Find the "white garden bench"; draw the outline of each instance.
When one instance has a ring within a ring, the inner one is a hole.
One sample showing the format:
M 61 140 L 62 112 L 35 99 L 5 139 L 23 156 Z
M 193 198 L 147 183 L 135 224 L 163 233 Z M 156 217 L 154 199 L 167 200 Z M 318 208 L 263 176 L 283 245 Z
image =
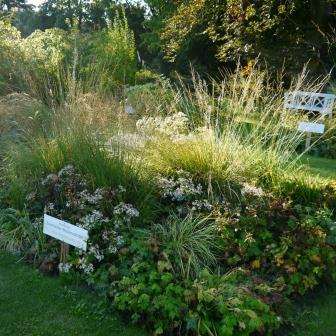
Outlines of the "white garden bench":
M 315 112 L 318 112 L 322 114 L 322 116 L 327 116 L 332 117 L 333 106 L 336 96 L 332 94 L 316 93 L 310 92 L 297 91 L 285 93 L 285 101 L 284 106 L 286 109 L 299 110 L 303 110 Z

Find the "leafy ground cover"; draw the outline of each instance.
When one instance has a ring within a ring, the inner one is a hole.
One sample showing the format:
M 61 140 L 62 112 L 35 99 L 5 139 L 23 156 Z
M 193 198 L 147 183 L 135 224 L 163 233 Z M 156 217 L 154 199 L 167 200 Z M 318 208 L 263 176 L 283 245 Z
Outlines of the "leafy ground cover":
M 58 278 L 43 275 L 30 267 L 18 261 L 18 257 L 0 251 L 0 335 L 5 336 L 15 335 L 28 336 L 40 336 L 44 335 L 57 336 L 71 335 L 92 336 L 123 335 L 127 336 L 136 335 L 147 335 L 141 328 L 135 328 L 122 324 L 118 318 L 114 318 L 107 315 L 102 316 L 99 312 L 102 308 L 98 298 L 81 289 L 74 286 L 66 287 L 62 281 Z

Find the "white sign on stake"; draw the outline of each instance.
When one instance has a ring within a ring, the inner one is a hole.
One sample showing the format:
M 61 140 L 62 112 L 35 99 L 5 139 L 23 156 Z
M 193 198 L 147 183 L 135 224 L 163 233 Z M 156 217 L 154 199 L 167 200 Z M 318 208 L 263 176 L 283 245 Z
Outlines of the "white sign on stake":
M 300 122 L 299 127 L 298 125 L 298 130 L 302 132 L 312 133 L 316 133 L 323 134 L 325 130 L 325 126 L 324 124 L 320 124 L 307 122 Z
M 79 248 L 83 250 L 87 250 L 88 231 L 84 229 L 68 223 L 59 219 L 53 217 L 46 214 L 44 216 L 44 222 L 43 233 L 60 240 L 63 242 Z

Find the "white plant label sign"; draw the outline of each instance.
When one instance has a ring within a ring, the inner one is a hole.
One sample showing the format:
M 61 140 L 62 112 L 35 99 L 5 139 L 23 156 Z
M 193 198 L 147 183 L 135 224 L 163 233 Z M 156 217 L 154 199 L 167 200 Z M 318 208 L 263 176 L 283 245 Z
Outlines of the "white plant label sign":
M 312 133 L 316 133 L 323 134 L 325 130 L 325 126 L 324 124 L 320 124 L 307 122 L 300 122 L 299 127 L 298 125 L 298 130 L 302 132 Z
M 71 224 L 46 214 L 44 216 L 44 220 L 43 233 L 59 240 L 70 245 L 77 247 L 83 250 L 87 250 L 87 241 L 89 237 L 88 231 L 84 229 Z

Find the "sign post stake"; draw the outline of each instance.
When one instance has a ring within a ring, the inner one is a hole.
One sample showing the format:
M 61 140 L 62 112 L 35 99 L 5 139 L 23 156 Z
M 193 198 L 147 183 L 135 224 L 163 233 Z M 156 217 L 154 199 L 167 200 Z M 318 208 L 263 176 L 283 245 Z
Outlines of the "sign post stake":
M 63 242 L 61 242 L 60 258 L 60 262 L 64 264 L 66 263 L 67 257 L 69 253 L 69 245 Z
M 310 148 L 311 143 L 312 133 L 310 132 L 308 132 L 307 135 L 305 147 L 306 151 Z

